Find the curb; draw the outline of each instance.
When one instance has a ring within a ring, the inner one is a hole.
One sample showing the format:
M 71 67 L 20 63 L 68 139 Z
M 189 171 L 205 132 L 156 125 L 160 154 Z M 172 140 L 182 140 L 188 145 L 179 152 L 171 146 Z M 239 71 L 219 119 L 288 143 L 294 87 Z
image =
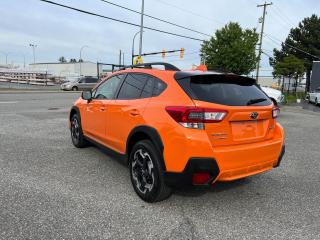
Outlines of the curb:
M 56 91 L 52 90 L 51 91 L 49 90 L 1 90 L 0 88 L 0 94 L 10 94 L 27 93 L 64 93 L 68 94 L 75 93 L 81 93 L 81 91 L 60 91 L 54 90 Z

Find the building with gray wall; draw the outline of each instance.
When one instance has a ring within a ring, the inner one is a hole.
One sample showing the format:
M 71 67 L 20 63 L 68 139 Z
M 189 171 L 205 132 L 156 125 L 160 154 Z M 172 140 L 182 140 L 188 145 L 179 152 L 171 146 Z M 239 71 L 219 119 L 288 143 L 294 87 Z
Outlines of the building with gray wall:
M 320 88 L 320 61 L 314 61 L 313 63 L 311 79 L 310 87 L 310 91 L 314 91 L 315 89 Z

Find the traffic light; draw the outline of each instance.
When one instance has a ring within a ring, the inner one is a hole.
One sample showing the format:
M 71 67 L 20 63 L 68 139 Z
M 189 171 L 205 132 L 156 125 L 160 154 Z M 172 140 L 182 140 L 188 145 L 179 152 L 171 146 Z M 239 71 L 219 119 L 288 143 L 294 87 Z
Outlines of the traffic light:
M 166 52 L 166 50 L 164 48 L 162 51 L 162 58 L 165 58 Z
M 180 58 L 183 58 L 184 57 L 184 53 L 185 49 L 183 48 L 181 48 L 180 51 Z

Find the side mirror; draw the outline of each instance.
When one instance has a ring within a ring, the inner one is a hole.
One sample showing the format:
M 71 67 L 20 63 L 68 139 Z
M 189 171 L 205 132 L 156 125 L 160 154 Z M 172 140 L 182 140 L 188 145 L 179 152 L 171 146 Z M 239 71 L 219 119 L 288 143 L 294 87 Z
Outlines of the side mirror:
M 84 91 L 83 91 L 81 96 L 82 98 L 82 99 L 90 101 L 92 100 L 92 92 L 90 90 L 86 90 Z

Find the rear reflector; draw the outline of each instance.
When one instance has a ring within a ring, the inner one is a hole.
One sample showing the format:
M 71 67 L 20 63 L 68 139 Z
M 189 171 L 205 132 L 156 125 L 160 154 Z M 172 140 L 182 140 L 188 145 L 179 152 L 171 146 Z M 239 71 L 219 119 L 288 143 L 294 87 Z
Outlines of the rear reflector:
M 192 176 L 192 184 L 197 185 L 208 184 L 208 183 L 212 177 L 209 173 L 194 173 Z
M 273 118 L 277 118 L 280 114 L 280 108 L 278 107 L 274 107 L 273 110 L 272 114 Z
M 215 123 L 220 122 L 224 119 L 227 114 L 227 111 L 218 109 L 214 109 L 195 107 L 186 107 L 174 106 L 170 106 L 165 108 L 167 109 L 166 110 L 171 117 L 177 122 L 183 126 L 189 128 L 200 129 L 204 129 L 204 124 L 202 123 Z

